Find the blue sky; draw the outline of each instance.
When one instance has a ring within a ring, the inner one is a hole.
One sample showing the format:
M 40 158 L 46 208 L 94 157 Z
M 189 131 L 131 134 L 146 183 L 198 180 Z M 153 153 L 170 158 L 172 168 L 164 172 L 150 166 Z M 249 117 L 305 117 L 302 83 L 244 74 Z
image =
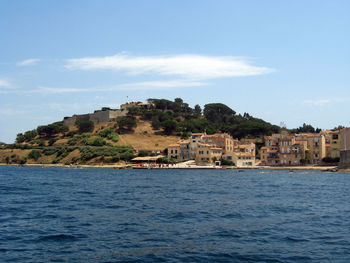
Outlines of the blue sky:
M 224 1 L 187 0 L 179 1 L 102 1 L 74 0 L 50 1 L 0 0 L 0 141 L 13 142 L 17 133 L 59 120 L 76 113 L 88 113 L 105 106 L 116 107 L 128 99 L 143 101 L 150 97 L 173 99 L 179 96 L 191 105 L 218 102 L 225 103 L 239 113 L 247 112 L 277 125 L 283 122 L 290 128 L 298 127 L 305 122 L 321 128 L 332 128 L 338 125 L 350 126 L 350 31 L 350 2 L 333 0 L 267 1 L 260 0 Z

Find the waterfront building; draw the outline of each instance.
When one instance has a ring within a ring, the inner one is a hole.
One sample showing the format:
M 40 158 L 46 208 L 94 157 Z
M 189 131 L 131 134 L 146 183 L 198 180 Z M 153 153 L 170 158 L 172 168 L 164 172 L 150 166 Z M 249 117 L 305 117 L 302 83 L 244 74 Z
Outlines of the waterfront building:
M 199 165 L 208 164 L 219 164 L 220 166 L 220 160 L 222 155 L 223 149 L 218 147 L 214 147 L 214 146 L 209 144 L 199 143 L 197 146 L 197 151 L 195 160 L 197 165 L 198 163 Z

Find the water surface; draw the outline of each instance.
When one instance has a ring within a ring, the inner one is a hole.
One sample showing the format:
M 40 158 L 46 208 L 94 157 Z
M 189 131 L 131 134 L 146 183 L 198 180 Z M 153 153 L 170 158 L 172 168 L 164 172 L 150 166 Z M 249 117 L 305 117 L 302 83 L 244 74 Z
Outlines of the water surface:
M 350 174 L 309 171 L 271 171 L 249 170 L 242 171 L 218 170 L 128 170 L 16 167 L 1 166 L 0 171 L 0 262 L 350 262 Z

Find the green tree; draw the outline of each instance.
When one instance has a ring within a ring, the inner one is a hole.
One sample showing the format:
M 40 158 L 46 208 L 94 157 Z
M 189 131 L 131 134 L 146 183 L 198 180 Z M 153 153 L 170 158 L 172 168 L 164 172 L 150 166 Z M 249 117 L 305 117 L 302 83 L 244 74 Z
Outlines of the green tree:
M 94 123 L 92 121 L 88 120 L 77 120 L 75 124 L 78 128 L 79 133 L 90 132 L 92 132 L 94 129 Z
M 161 121 L 161 126 L 164 130 L 165 133 L 169 135 L 169 134 L 173 133 L 176 129 L 177 125 L 177 122 L 173 120 L 166 120 L 162 122 Z
M 39 150 L 32 150 L 28 155 L 28 157 L 26 158 L 30 159 L 34 159 L 36 162 L 41 156 L 41 154 Z
M 118 120 L 119 130 L 124 131 L 132 131 L 137 125 L 137 123 L 135 119 L 127 117 L 121 118 L 123 119 Z
M 195 105 L 194 109 L 194 113 L 196 117 L 197 117 L 201 116 L 202 112 L 202 110 L 200 106 L 201 105 L 196 104 L 198 105 Z

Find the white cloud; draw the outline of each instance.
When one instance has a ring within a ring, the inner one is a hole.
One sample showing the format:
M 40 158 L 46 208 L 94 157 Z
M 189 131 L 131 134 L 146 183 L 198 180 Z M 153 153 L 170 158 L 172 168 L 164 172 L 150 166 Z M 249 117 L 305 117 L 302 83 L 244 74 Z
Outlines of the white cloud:
M 161 90 L 175 88 L 191 87 L 195 87 L 207 85 L 207 83 L 197 81 L 175 80 L 168 80 L 166 81 L 152 81 L 129 83 L 107 87 L 102 87 L 80 88 L 65 88 L 43 87 L 39 87 L 36 89 L 29 92 L 34 93 L 51 94 L 68 93 L 72 93 L 93 92 L 109 91 L 128 90 L 134 90 L 132 91 L 141 90 Z
M 319 106 L 321 106 L 329 103 L 332 102 L 330 99 L 317 99 L 315 100 L 304 100 L 303 103 L 308 104 Z
M 9 89 L 13 88 L 12 84 L 7 80 L 5 79 L 0 79 L 0 89 Z
M 208 79 L 229 77 L 250 76 L 272 73 L 273 69 L 265 67 L 259 67 L 251 65 L 247 60 L 240 58 L 229 56 L 207 56 L 186 54 L 170 56 L 132 56 L 122 53 L 113 56 L 101 57 L 89 57 L 67 60 L 66 68 L 72 70 L 113 70 L 125 72 L 132 75 L 145 74 L 172 75 L 184 77 L 190 79 Z
M 29 59 L 21 61 L 16 64 L 18 66 L 28 66 L 37 64 L 40 60 L 41 59 Z
M 26 114 L 27 112 L 22 110 L 7 108 L 5 109 L 0 109 L 0 114 L 3 115 L 8 115 L 10 116 L 15 115 L 19 115 Z

